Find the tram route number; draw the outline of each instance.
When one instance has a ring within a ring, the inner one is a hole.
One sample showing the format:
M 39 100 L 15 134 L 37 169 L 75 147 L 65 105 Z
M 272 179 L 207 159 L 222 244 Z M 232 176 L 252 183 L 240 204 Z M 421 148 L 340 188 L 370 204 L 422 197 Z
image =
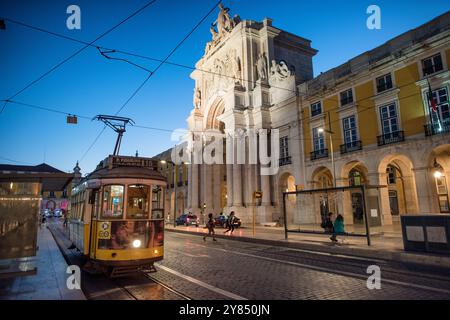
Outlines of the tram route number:
M 102 222 L 99 224 L 98 235 L 98 239 L 110 239 L 111 237 L 111 222 Z

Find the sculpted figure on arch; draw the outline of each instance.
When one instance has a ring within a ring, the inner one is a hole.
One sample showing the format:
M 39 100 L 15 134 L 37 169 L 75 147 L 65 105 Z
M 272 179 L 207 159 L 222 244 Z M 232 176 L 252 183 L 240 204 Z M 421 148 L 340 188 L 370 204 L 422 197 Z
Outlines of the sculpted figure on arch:
M 264 52 L 259 54 L 256 66 L 257 66 L 258 78 L 258 79 L 262 81 L 267 80 L 267 61 L 265 55 L 265 53 Z

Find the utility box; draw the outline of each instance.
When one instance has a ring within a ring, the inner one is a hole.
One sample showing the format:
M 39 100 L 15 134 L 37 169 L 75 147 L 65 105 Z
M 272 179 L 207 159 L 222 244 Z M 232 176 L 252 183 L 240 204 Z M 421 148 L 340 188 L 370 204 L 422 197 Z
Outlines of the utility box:
M 404 247 L 405 251 L 412 251 L 425 252 L 450 255 L 450 214 L 437 214 L 435 215 L 401 215 L 401 223 Z

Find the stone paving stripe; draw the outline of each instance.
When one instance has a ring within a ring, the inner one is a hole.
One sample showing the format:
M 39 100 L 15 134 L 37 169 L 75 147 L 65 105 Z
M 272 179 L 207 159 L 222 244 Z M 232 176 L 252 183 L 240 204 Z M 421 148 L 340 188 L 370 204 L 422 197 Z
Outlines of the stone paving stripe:
M 335 270 L 327 268 L 309 265 L 288 261 L 271 258 L 250 254 L 239 252 L 232 251 L 224 249 L 220 249 L 211 247 L 206 247 L 209 249 L 232 253 L 234 254 L 251 257 L 264 260 L 276 262 L 293 265 L 305 268 L 328 273 L 331 274 L 337 274 L 364 279 L 365 281 L 369 275 L 362 275 L 354 273 L 339 270 Z M 443 289 L 439 288 L 430 287 L 422 285 L 407 283 L 399 281 L 381 278 L 382 283 L 388 283 L 408 287 L 427 290 L 441 293 L 450 294 L 450 290 Z
M 232 299 L 237 300 L 248 300 L 248 299 L 216 287 L 208 284 L 204 282 L 186 275 L 180 273 L 174 270 L 159 264 L 155 263 L 158 267 L 166 271 L 191 282 L 203 287 Z

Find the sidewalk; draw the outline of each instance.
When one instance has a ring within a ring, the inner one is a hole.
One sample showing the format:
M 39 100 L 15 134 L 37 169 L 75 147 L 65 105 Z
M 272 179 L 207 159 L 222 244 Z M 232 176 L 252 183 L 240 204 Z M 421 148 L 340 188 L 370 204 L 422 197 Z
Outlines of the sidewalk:
M 217 238 L 257 243 L 261 244 L 294 248 L 313 251 L 350 255 L 367 258 L 378 259 L 390 261 L 419 264 L 436 267 L 450 268 L 450 256 L 420 253 L 405 252 L 403 248 L 403 242 L 401 234 L 393 233 L 387 233 L 383 235 L 371 235 L 371 246 L 367 246 L 367 239 L 363 237 L 338 236 L 339 243 L 334 244 L 329 240 L 330 235 L 289 233 L 286 241 L 283 227 L 269 227 L 257 226 L 255 229 L 255 236 L 253 236 L 253 227 L 244 227 L 236 229 L 232 235 L 222 233 L 226 230 L 217 226 L 215 230 Z M 189 227 L 181 226 L 174 227 L 173 224 L 166 224 L 165 230 L 171 232 L 186 233 L 196 235 L 202 235 L 208 232 L 206 228 L 190 226 Z
M 46 227 L 43 226 L 38 232 L 38 247 L 37 256 L 32 260 L 37 268 L 36 274 L 24 276 L 18 276 L 11 278 L 6 278 L 0 279 L 0 300 L 86 300 L 85 296 L 81 290 L 68 290 L 66 283 L 69 274 L 66 274 L 67 264 L 56 243 L 51 233 Z

